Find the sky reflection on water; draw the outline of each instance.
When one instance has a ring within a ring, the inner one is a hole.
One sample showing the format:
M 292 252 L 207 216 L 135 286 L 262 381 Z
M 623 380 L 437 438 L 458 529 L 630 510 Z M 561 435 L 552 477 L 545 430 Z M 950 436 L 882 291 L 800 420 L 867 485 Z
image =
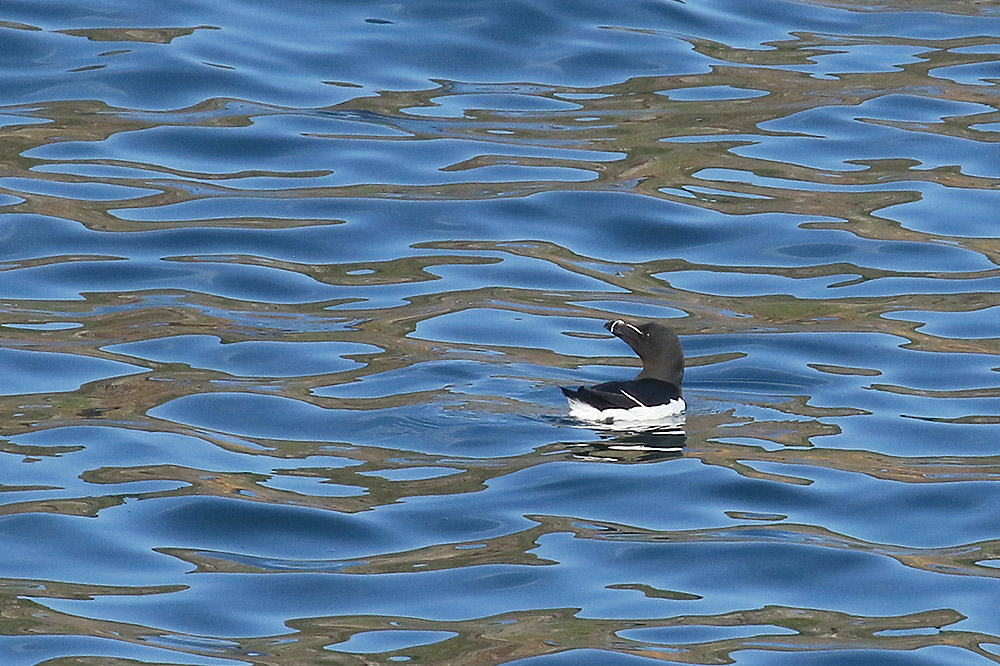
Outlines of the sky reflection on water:
M 852 0 L 628 3 L 344 3 L 135 5 L 14 2 L 0 21 L 0 133 L 5 157 L 0 178 L 0 512 L 0 654 L 14 666 L 93 664 L 650 663 L 1000 663 L 996 621 L 1000 392 L 1000 234 L 996 228 L 998 11 L 980 2 L 860 3 Z M 569 421 L 559 387 L 633 376 L 637 362 L 600 324 L 620 315 L 670 320 L 687 352 L 685 436 L 612 436 Z

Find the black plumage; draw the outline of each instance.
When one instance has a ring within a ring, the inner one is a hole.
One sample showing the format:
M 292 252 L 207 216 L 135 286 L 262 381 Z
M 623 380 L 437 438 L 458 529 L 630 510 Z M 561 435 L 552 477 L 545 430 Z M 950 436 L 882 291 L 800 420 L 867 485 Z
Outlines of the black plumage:
M 602 411 L 612 409 L 627 409 L 665 405 L 682 397 L 681 385 L 684 371 L 684 357 L 680 342 L 675 332 L 667 326 L 653 322 L 634 324 L 621 319 L 606 322 L 605 328 L 628 344 L 643 362 L 643 369 L 634 380 L 608 382 L 589 387 L 569 388 L 561 387 L 562 392 L 573 402 L 580 402 Z

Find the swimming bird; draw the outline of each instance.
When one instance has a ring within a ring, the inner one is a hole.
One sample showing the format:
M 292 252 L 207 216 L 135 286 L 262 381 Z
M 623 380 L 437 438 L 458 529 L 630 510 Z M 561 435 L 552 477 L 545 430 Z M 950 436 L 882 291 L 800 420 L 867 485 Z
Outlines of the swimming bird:
M 569 400 L 570 416 L 593 423 L 623 427 L 639 427 L 683 424 L 681 415 L 686 406 L 682 397 L 681 386 L 684 369 L 684 357 L 679 339 L 671 328 L 654 322 L 634 323 L 621 319 L 606 322 L 605 328 L 628 344 L 643 362 L 643 369 L 632 381 L 614 381 L 575 389 L 559 387 Z

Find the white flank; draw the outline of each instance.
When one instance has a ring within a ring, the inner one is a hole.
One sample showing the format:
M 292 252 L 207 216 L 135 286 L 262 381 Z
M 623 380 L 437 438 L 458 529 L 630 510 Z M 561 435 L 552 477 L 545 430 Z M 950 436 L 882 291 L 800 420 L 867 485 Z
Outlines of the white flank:
M 626 409 L 617 408 L 600 410 L 584 402 L 573 399 L 569 399 L 569 416 L 601 429 L 616 430 L 629 430 L 683 426 L 685 421 L 684 412 L 686 405 L 682 398 L 677 398 L 663 405 L 649 406 L 639 406 Z

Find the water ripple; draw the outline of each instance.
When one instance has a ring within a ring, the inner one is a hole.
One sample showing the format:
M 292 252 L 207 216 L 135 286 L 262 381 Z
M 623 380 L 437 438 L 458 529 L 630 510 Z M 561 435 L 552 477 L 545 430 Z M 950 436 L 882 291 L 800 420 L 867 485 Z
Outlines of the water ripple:
M 1000 479 L 995 433 L 1000 417 L 1000 246 L 996 229 L 999 32 L 989 3 L 828 0 L 627 4 L 467 3 L 204 4 L 135 8 L 69 1 L 12 4 L 0 25 L 0 137 L 0 434 L 1 650 L 16 666 L 88 660 L 116 663 L 482 663 L 654 660 L 698 664 L 781 659 L 1000 662 L 993 594 L 1000 556 L 994 483 Z M 623 435 L 595 432 L 569 420 L 558 388 L 632 376 L 639 363 L 600 323 L 620 315 L 665 320 L 678 330 L 687 356 L 685 433 Z

